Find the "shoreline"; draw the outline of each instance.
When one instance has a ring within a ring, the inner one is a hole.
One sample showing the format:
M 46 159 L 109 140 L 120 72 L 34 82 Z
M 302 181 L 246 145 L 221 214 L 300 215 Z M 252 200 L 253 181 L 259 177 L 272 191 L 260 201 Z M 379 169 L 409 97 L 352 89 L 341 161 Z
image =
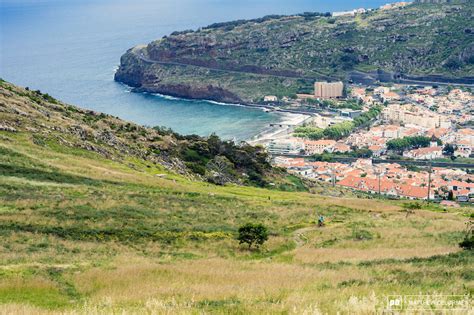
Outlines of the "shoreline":
M 282 120 L 273 126 L 268 126 L 266 130 L 264 130 L 246 141 L 248 143 L 252 145 L 265 145 L 273 140 L 281 138 L 285 138 L 291 133 L 293 128 L 297 126 L 301 125 L 308 120 L 312 116 L 303 114 L 287 113 L 281 113 Z
M 167 100 L 184 101 L 200 101 L 221 106 L 232 106 L 243 107 L 260 110 L 269 113 L 277 113 L 281 117 L 279 121 L 272 124 L 273 126 L 266 125 L 261 131 L 247 139 L 241 140 L 253 145 L 264 145 L 270 142 L 271 140 L 285 137 L 290 133 L 292 128 L 300 125 L 317 113 L 301 110 L 294 110 L 282 109 L 269 105 L 245 103 L 232 103 L 218 102 L 213 100 L 201 99 L 196 99 L 177 97 L 160 93 L 154 93 L 143 91 L 133 91 L 133 87 L 129 92 L 153 95 Z M 126 87 L 130 87 L 126 84 L 120 83 Z M 282 125 L 281 127 L 277 125 Z
M 266 110 L 270 112 L 275 112 L 295 114 L 310 115 L 314 115 L 318 113 L 316 112 L 304 110 L 292 109 L 284 109 L 280 108 L 270 105 L 253 103 L 249 103 L 243 102 L 235 103 L 221 102 L 213 100 L 197 98 L 191 98 L 179 97 L 171 95 L 160 93 L 144 91 L 139 91 L 123 82 L 118 82 L 126 87 L 131 88 L 130 92 L 134 93 L 154 95 L 168 100 L 193 101 L 200 101 L 205 102 L 216 105 L 230 106 L 245 107 Z

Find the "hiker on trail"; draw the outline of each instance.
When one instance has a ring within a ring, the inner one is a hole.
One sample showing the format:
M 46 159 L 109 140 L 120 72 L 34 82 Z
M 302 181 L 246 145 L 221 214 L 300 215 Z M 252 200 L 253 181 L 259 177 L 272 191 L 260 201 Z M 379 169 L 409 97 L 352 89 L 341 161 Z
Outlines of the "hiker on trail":
M 323 215 L 320 215 L 318 221 L 318 226 L 320 227 L 324 226 L 324 223 L 325 219 Z

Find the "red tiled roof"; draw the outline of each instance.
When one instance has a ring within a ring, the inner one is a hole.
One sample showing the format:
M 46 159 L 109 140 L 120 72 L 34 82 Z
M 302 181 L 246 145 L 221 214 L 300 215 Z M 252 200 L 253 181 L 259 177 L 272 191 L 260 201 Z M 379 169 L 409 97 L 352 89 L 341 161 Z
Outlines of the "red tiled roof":
M 426 199 L 428 192 L 427 187 L 414 186 L 403 184 L 398 184 L 389 180 L 385 179 L 381 179 L 380 184 L 380 192 L 387 193 L 392 191 L 401 196 L 411 198 Z M 378 191 L 379 187 L 378 179 L 364 178 L 353 176 L 349 176 L 338 182 L 338 186 L 339 185 L 356 189 L 364 191 Z
M 333 145 L 337 142 L 334 140 L 307 140 L 303 142 L 306 144 L 313 145 Z
M 464 129 L 462 129 L 458 130 L 458 133 L 464 135 L 469 135 L 474 136 L 474 129 L 470 129 L 466 128 Z

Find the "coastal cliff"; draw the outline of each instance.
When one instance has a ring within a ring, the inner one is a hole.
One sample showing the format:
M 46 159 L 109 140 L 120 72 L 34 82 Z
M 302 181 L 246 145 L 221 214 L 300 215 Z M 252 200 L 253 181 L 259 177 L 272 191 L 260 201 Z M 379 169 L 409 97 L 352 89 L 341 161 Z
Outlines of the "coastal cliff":
M 348 80 L 375 73 L 390 74 L 379 77 L 392 81 L 414 78 L 421 78 L 427 81 L 467 83 L 471 85 L 474 75 L 474 42 L 473 1 L 452 1 L 442 3 L 416 3 L 403 7 L 385 10 L 379 9 L 351 15 L 334 17 L 329 14 L 310 13 L 288 16 L 269 16 L 258 19 L 218 23 L 193 31 L 175 32 L 145 46 L 138 46 L 128 51 L 122 58 L 115 79 L 136 88 L 137 91 L 155 92 L 179 97 L 205 99 L 234 103 L 260 103 L 265 95 L 287 96 L 291 97 L 298 93 L 312 92 L 312 83 L 316 80 Z M 379 76 L 368 75 L 376 80 Z

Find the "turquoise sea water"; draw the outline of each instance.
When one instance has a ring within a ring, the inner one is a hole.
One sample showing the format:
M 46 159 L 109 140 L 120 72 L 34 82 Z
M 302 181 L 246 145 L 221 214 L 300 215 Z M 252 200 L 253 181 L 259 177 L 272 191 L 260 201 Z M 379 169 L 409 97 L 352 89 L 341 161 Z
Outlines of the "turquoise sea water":
M 112 0 L 0 0 L 0 77 L 17 84 L 46 92 L 66 102 L 86 108 L 104 112 L 142 124 L 151 126 L 160 125 L 170 127 L 180 133 L 206 135 L 214 132 L 225 138 L 245 139 L 260 132 L 270 123 L 282 119 L 278 114 L 242 107 L 216 104 L 208 102 L 180 100 L 145 94 L 130 93 L 130 89 L 113 81 L 113 75 L 122 54 L 129 48 L 138 44 L 144 44 L 176 30 L 193 29 L 213 23 L 243 18 L 254 18 L 269 14 L 289 14 L 310 11 L 324 12 L 351 9 L 359 7 L 378 7 L 388 0 L 353 0 L 349 1 L 335 0 L 240 0 Z

